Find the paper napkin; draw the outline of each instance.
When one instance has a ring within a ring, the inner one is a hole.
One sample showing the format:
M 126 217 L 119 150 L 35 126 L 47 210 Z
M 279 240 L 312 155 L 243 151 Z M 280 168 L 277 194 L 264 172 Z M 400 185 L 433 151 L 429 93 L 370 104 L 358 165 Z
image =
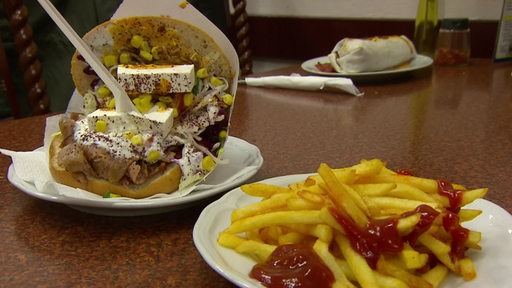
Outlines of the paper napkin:
M 351 79 L 342 77 L 305 76 L 302 76 L 297 74 L 293 74 L 289 76 L 276 76 L 254 77 L 247 77 L 243 83 L 250 86 L 267 87 L 282 88 L 298 90 L 306 90 L 310 91 L 323 90 L 332 90 L 343 91 L 356 96 L 361 96 L 363 95 L 353 83 Z

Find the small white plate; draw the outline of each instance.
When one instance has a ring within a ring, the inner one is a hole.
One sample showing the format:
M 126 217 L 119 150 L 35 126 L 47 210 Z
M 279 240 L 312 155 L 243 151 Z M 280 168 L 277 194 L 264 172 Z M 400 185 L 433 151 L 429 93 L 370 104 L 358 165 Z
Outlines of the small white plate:
M 471 222 L 466 223 L 466 227 L 473 230 L 482 232 L 481 251 L 470 251 L 470 256 L 474 263 L 478 276 L 473 281 L 467 282 L 461 278 L 450 274 L 439 288 L 455 288 L 508 287 L 512 280 L 512 274 L 509 267 L 512 263 L 512 215 L 497 205 L 483 199 L 478 199 L 465 207 L 484 211 L 481 215 Z M 239 187 L 227 193 L 222 197 L 208 206 L 203 210 L 194 227 L 193 234 L 194 244 L 208 265 L 221 275 L 239 287 L 263 287 L 257 280 L 250 278 L 248 274 L 255 262 L 249 258 L 241 255 L 230 249 L 225 248 L 217 244 L 218 234 L 230 225 L 230 215 L 233 210 L 260 200 L 260 198 L 249 196 L 241 191 Z M 261 182 L 282 186 L 301 181 L 309 174 L 283 176 L 269 179 Z
M 323 72 L 318 70 L 315 65 L 319 63 L 328 63 L 329 61 L 328 56 L 323 56 L 311 59 L 306 61 L 301 64 L 301 68 L 306 71 L 312 73 L 320 75 L 329 76 L 339 76 L 353 78 L 358 77 L 381 76 L 386 76 L 408 72 L 418 70 L 432 65 L 433 61 L 430 57 L 423 55 L 418 54 L 411 62 L 410 64 L 397 68 L 371 72 L 360 72 L 356 73 L 344 72 Z
M 227 164 L 219 166 L 207 177 L 203 183 L 199 185 L 189 194 L 179 198 L 171 198 L 161 194 L 158 198 L 140 199 L 116 198 L 105 199 L 99 196 L 93 198 L 69 197 L 48 191 L 38 191 L 33 183 L 24 181 L 16 175 L 13 164 L 10 166 L 8 172 L 8 179 L 12 184 L 27 194 L 40 199 L 67 205 L 77 210 L 93 214 L 113 216 L 131 216 L 155 214 L 162 213 L 174 210 L 182 209 L 204 199 L 229 190 L 245 182 L 257 172 L 261 167 L 263 160 L 258 147 L 238 138 L 230 136 L 225 146 L 225 152 L 222 158 L 228 160 Z

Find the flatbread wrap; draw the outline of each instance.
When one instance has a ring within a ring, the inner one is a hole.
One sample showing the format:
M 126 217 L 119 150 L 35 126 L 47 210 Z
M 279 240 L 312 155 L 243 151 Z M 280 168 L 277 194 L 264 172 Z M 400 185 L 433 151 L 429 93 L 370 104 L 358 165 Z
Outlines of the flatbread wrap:
M 228 132 L 229 123 L 236 87 L 233 83 L 237 74 L 232 68 L 223 52 L 211 37 L 191 24 L 167 17 L 147 16 L 115 19 L 99 25 L 82 37 L 116 78 L 134 103 L 138 113 L 120 113 L 116 111 L 114 98 L 110 91 L 78 53 L 71 60 L 71 73 L 77 90 L 83 97 L 83 114 L 69 113 L 62 117 L 59 124 L 60 132 L 54 138 L 49 150 L 50 171 L 57 182 L 89 191 L 102 196 L 123 196 L 133 198 L 145 198 L 161 193 L 169 193 L 195 185 L 206 177 L 219 163 Z
M 412 60 L 416 55 L 416 51 L 413 43 L 405 36 L 391 35 L 393 36 L 383 36 L 367 38 L 345 38 L 338 42 L 328 56 L 329 61 L 332 66 L 337 72 L 342 73 L 374 72 L 392 68 L 402 65 Z

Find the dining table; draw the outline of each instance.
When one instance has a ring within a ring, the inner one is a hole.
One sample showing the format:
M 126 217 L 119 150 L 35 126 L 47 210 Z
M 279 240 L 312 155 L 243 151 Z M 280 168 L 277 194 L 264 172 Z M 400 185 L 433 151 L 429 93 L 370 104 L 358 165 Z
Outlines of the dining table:
M 309 91 L 266 87 L 255 87 L 239 83 L 230 122 L 229 137 L 237 137 L 257 146 L 263 158 L 261 168 L 244 183 L 250 183 L 281 176 L 316 172 L 321 162 L 333 167 L 347 167 L 368 159 L 382 159 L 390 169 L 404 169 L 418 176 L 434 179 L 443 179 L 472 188 L 485 187 L 489 189 L 485 199 L 512 213 L 512 63 L 496 63 L 488 58 L 473 58 L 468 65 L 454 66 L 433 65 L 404 73 L 351 78 L 362 95 L 356 96 L 342 91 L 324 90 Z M 34 197 L 13 185 L 6 176 L 12 159 L 0 153 L 0 237 L 2 244 L 0 251 L 0 287 L 236 287 L 233 283 L 212 269 L 202 257 L 194 244 L 193 229 L 203 209 L 229 191 L 222 191 L 189 205 L 146 215 L 99 215 L 78 210 L 68 205 Z M 55 113 L 0 121 L 0 148 L 18 151 L 31 151 L 42 146 L 46 118 Z M 305 76 L 315 74 L 303 70 L 299 64 L 247 76 L 254 77 L 299 74 Z

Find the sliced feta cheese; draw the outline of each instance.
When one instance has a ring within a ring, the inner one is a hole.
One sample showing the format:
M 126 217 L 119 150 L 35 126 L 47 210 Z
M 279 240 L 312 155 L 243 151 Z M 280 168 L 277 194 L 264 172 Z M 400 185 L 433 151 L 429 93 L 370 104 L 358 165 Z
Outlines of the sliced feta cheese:
M 116 112 L 115 110 L 99 109 L 87 115 L 87 124 L 90 131 L 94 131 L 98 121 L 102 121 L 106 122 L 106 134 L 117 133 L 122 133 L 130 131 L 136 134 L 141 133 L 160 134 L 164 136 L 168 135 L 173 126 L 173 109 L 168 109 L 161 111 L 160 110 L 151 112 L 144 114 L 139 114 L 135 112 L 125 113 Z
M 145 114 L 143 114 L 144 117 L 149 120 L 151 124 L 149 124 L 155 128 L 152 129 L 155 129 L 160 132 L 163 136 L 167 136 L 172 128 L 173 124 L 174 115 L 173 114 L 173 108 L 169 108 L 161 112 L 160 110 L 156 111 L 149 112 Z
M 178 92 L 191 92 L 195 82 L 195 78 L 194 65 L 119 65 L 117 69 L 117 77 L 118 81 L 125 90 L 129 92 L 133 92 L 157 94 L 164 94 Z

